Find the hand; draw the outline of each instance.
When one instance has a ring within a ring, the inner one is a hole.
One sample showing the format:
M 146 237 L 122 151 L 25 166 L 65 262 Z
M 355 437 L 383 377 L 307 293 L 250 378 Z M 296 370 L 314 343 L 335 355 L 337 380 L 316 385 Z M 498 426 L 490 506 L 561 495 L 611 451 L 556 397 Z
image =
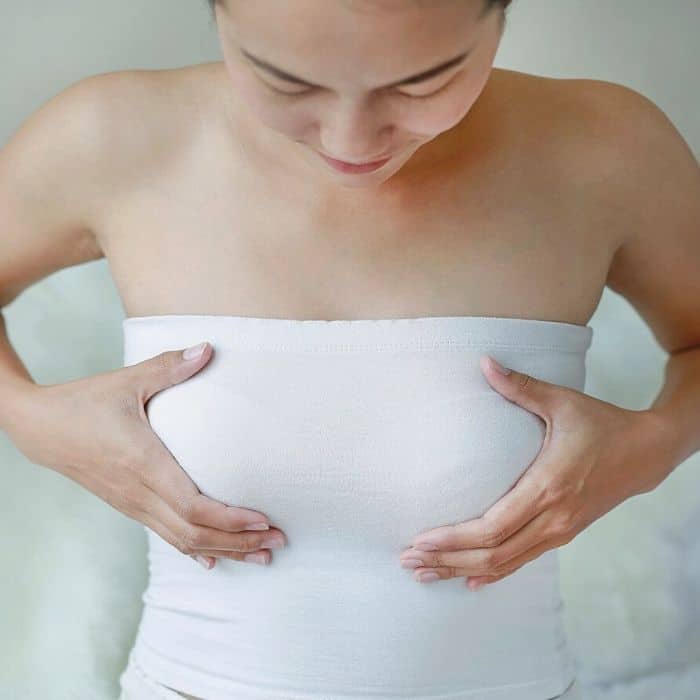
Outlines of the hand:
M 653 490 L 673 468 L 667 448 L 670 428 L 654 412 L 627 410 L 570 388 L 554 384 L 514 371 L 504 375 L 482 357 L 481 369 L 490 385 L 507 399 L 539 416 L 545 422 L 546 432 L 540 452 L 512 489 L 479 518 L 439 527 L 416 536 L 411 546 L 401 554 L 402 566 L 416 569 L 415 577 L 429 570 L 437 574 L 432 580 L 463 576 L 472 590 L 484 584 L 500 580 L 547 551 L 570 542 L 578 533 L 626 499 Z M 434 543 L 434 551 L 420 551 L 418 543 Z M 417 565 L 404 564 L 405 560 L 417 560 Z
M 285 539 L 279 530 L 271 528 L 266 532 L 249 531 L 251 523 L 270 524 L 264 515 L 253 510 L 227 505 L 203 495 L 151 428 L 145 409 L 146 402 L 159 391 L 188 379 L 207 364 L 212 355 L 211 345 L 207 344 L 202 354 L 194 359 L 183 359 L 181 351 L 167 351 L 136 364 L 75 381 L 53 385 L 35 385 L 13 404 L 13 418 L 8 423 L 7 433 L 13 443 L 32 462 L 50 467 L 75 481 L 124 514 L 144 524 L 177 549 L 210 569 L 218 556 L 246 562 L 248 553 L 263 557 L 257 563 L 269 563 L 270 552 L 263 539 L 275 534 Z

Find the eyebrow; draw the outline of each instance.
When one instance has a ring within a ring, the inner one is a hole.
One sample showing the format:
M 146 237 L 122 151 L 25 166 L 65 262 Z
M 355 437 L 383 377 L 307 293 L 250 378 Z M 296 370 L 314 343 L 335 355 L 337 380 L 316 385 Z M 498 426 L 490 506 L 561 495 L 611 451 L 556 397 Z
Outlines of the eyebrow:
M 473 47 L 458 55 L 434 67 L 409 77 L 402 79 L 376 89 L 382 89 L 419 83 L 427 80 L 446 71 L 459 63 L 473 51 Z M 261 68 L 281 79 L 286 81 L 304 85 L 310 87 L 322 87 L 286 72 L 251 54 L 246 49 L 241 49 L 241 53 Z

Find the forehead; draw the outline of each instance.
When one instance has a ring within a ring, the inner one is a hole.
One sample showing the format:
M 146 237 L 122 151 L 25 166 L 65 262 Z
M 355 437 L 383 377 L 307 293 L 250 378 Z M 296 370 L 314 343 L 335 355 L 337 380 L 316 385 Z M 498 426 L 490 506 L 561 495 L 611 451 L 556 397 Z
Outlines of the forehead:
M 364 81 L 368 86 L 389 82 L 413 70 L 417 72 L 459 53 L 478 41 L 481 32 L 485 30 L 484 21 L 479 21 L 482 0 L 255 0 L 229 0 L 224 30 L 241 48 L 292 74 L 299 75 L 321 84 L 354 85 Z
M 440 4 L 453 3 L 459 0 L 339 0 L 341 5 L 350 10 L 360 12 L 383 12 L 400 11 L 410 9 L 429 9 Z M 480 0 L 467 0 L 467 4 L 471 1 L 473 5 Z

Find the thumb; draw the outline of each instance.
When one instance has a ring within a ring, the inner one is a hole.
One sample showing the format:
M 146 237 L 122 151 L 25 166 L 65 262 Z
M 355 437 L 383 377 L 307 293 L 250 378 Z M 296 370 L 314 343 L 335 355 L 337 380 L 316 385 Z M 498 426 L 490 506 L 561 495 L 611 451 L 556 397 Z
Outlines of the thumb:
M 150 399 L 153 395 L 168 387 L 181 382 L 189 378 L 203 367 L 208 362 L 212 355 L 212 346 L 206 341 L 197 345 L 181 350 L 165 351 L 148 359 L 138 363 L 141 393 L 144 403 Z
M 551 414 L 556 391 L 562 387 L 500 365 L 493 357 L 485 355 L 480 358 L 480 364 L 482 372 L 491 386 L 507 399 L 544 418 Z

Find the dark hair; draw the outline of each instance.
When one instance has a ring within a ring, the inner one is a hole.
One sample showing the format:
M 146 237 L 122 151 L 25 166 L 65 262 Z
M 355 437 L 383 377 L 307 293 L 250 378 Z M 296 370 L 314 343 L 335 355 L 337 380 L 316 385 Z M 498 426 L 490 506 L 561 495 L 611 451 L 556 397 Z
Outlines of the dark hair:
M 504 11 L 511 4 L 512 0 L 485 0 L 486 4 L 485 5 L 484 13 L 488 12 L 495 6 L 501 6 Z M 220 0 L 207 0 L 213 15 L 214 14 L 216 3 Z

